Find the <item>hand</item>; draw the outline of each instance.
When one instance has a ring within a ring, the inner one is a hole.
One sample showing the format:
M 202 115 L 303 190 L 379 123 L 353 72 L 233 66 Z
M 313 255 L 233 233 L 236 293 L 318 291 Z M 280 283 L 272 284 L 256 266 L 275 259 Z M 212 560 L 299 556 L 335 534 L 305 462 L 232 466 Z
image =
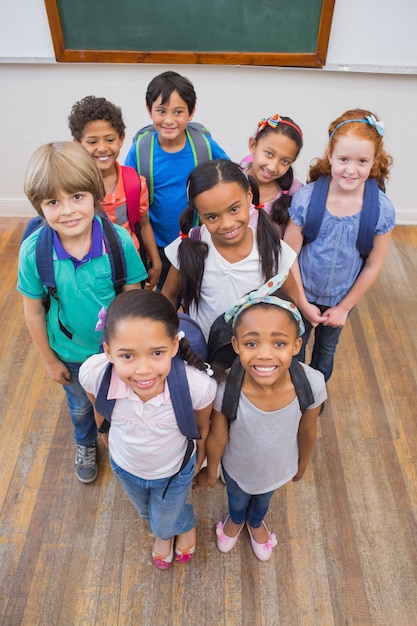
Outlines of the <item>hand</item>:
M 324 312 L 322 316 L 326 319 L 322 322 L 324 326 L 339 327 L 343 327 L 346 323 L 349 312 L 341 308 L 340 305 L 335 305 L 337 306 L 331 307 Z
M 148 269 L 148 277 L 146 281 L 145 282 L 145 289 L 148 290 L 153 290 L 154 288 L 157 284 L 158 283 L 162 268 L 159 269 L 154 267 L 152 267 Z
M 294 482 L 298 482 L 304 476 L 305 470 L 306 468 L 303 469 L 299 467 L 297 473 L 293 478 L 292 481 Z
M 322 315 L 320 310 L 317 306 L 310 303 L 308 303 L 303 307 L 302 312 L 305 318 L 311 323 L 314 328 L 325 321 L 326 317 Z
M 213 479 L 213 478 L 209 477 L 208 470 L 209 468 L 205 467 L 200 470 L 200 472 L 194 476 L 192 488 L 193 490 L 202 487 L 215 487 L 217 481 L 217 477 Z
M 65 364 L 58 359 L 55 361 L 46 364 L 46 369 L 48 374 L 51 379 L 58 383 L 62 385 L 69 384 L 71 383 L 71 375 Z

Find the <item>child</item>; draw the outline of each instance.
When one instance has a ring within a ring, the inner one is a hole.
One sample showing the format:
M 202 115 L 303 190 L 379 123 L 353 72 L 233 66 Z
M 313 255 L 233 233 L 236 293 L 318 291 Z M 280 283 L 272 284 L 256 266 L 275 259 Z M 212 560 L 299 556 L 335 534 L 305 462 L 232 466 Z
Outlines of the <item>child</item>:
M 74 140 L 79 142 L 93 157 L 102 175 L 105 191 L 105 196 L 102 202 L 103 209 L 111 221 L 124 227 L 129 231 L 135 243 L 139 248 L 139 243 L 135 234 L 131 229 L 129 225 L 126 200 L 126 192 L 121 167 L 117 160 L 124 142 L 125 134 L 125 126 L 122 116 L 121 109 L 104 98 L 97 98 L 93 96 L 88 96 L 73 105 L 69 119 L 69 127 Z M 148 215 L 149 202 L 147 185 L 144 177 L 140 177 L 140 223 L 141 235 L 146 253 L 152 263 L 148 273 L 148 280 L 145 287 L 151 289 L 157 284 L 162 267 Z
M 281 241 L 278 233 L 267 214 L 259 205 L 256 181 L 246 176 L 237 164 L 227 160 L 217 160 L 204 163 L 196 167 L 190 175 L 188 185 L 189 206 L 181 217 L 181 236 L 166 248 L 166 254 L 172 265 L 163 292 L 174 305 L 181 291 L 184 309 L 196 320 L 207 338 L 213 322 L 226 308 L 252 288 L 257 288 L 278 271 L 288 270 L 295 260 L 295 253 L 288 245 Z M 252 202 L 258 207 L 259 217 L 256 230 L 249 225 L 249 210 Z M 194 221 L 196 211 L 202 225 L 197 242 L 193 237 L 193 231 L 187 236 Z M 287 291 L 295 286 L 288 279 Z
M 77 478 L 85 484 L 94 481 L 97 475 L 96 450 L 96 428 L 92 405 L 78 382 L 78 371 L 81 363 L 92 354 L 99 352 L 101 335 L 96 329 L 101 309 L 107 306 L 116 294 L 111 276 L 109 256 L 104 246 L 101 219 L 94 214 L 100 210 L 100 203 L 103 197 L 103 182 L 99 171 L 90 155 L 76 142 L 58 142 L 44 145 L 35 152 L 30 162 L 25 181 L 25 193 L 35 209 L 53 230 L 53 252 L 56 293 L 50 299 L 49 311 L 44 310 L 43 299 L 47 290 L 40 279 L 38 270 L 36 244 L 42 228 L 36 231 L 23 241 L 20 249 L 17 288 L 23 295 L 24 314 L 29 331 L 44 361 L 49 376 L 56 382 L 64 385 L 77 448 L 75 464 Z M 138 288 L 147 275 L 130 236 L 123 228 L 115 226 L 123 246 L 126 266 L 126 290 Z
M 185 502 L 195 473 L 199 470 L 205 455 L 205 442 L 209 428 L 210 415 L 216 390 L 216 382 L 201 370 L 207 371 L 207 366 L 189 350 L 189 343 L 178 339 L 179 320 L 174 308 L 163 295 L 154 291 L 137 291 L 119 295 L 109 307 L 104 326 L 105 341 L 104 346 L 105 354 L 95 355 L 84 363 L 80 371 L 80 381 L 94 403 L 108 360 L 113 364 L 108 397 L 116 398 L 108 441 L 111 465 L 141 517 L 149 522 L 150 529 L 156 536 L 152 551 L 153 562 L 159 569 L 166 569 L 172 565 L 175 539 L 175 559 L 180 562 L 188 562 L 194 554 L 196 539 L 195 523 L 192 505 Z M 182 470 L 181 465 L 187 445 L 187 438 L 179 431 L 167 382 L 172 360 L 178 350 L 188 363 L 186 370 L 193 408 L 201 437 L 197 442 L 197 459 L 194 453 Z M 104 418 L 97 413 L 97 424 L 100 428 Z
M 242 160 L 240 165 L 245 172 L 254 177 L 258 184 L 260 200 L 264 205 L 265 210 L 277 225 L 281 237 L 283 237 L 289 217 L 288 212 L 292 197 L 302 186 L 301 182 L 294 178 L 292 165 L 298 156 L 303 144 L 302 132 L 298 125 L 290 118 L 276 114 L 268 118 L 263 118 L 259 121 L 256 135 L 250 138 L 249 145 L 251 155 Z M 257 211 L 251 207 L 250 225 L 256 225 L 257 217 Z
M 148 181 L 148 186 L 152 191 L 149 213 L 163 267 L 158 289 L 161 289 L 169 269 L 169 264 L 163 249 L 178 236 L 179 229 L 179 217 L 187 205 L 186 185 L 188 176 L 197 163 L 195 157 L 189 134 L 187 134 L 187 125 L 194 117 L 196 102 L 196 94 L 192 83 L 186 78 L 173 71 L 166 71 L 156 77 L 149 83 L 146 94 L 146 108 L 154 127 L 154 148 L 151 165 L 153 172 L 152 181 Z M 206 159 L 229 158 L 226 154 L 209 135 L 205 135 L 204 140 L 208 148 Z M 141 172 L 144 165 L 138 162 L 137 141 L 134 141 L 124 162 Z
M 290 219 L 284 239 L 299 253 L 298 263 L 294 264 L 300 294 L 299 307 L 304 317 L 306 328 L 300 358 L 304 360 L 306 347 L 312 328 L 316 328 L 311 366 L 322 371 L 327 382 L 332 373 L 334 356 L 339 337 L 351 310 L 377 279 L 387 252 L 392 230 L 395 225 L 395 212 L 391 202 L 380 188 L 388 177 L 392 159 L 383 148 L 384 125 L 369 111 L 357 108 L 346 112 L 329 125 L 329 143 L 324 157 L 310 167 L 310 183 L 296 193 L 290 208 Z M 303 239 L 307 234 L 306 221 L 317 215 L 320 208 L 323 212 L 322 222 L 317 224 L 317 236 L 303 246 Z M 314 190 L 317 185 L 317 190 L 322 189 L 322 198 L 310 212 Z M 366 250 L 361 248 L 361 242 L 366 234 L 369 238 L 370 244 Z M 367 223 L 367 233 L 361 226 Z
M 305 473 L 315 443 L 319 408 L 326 396 L 325 384 L 322 374 L 307 366 L 303 365 L 315 401 L 302 414 L 289 370 L 293 357 L 300 351 L 303 325 L 300 313 L 291 300 L 278 289 L 284 280 L 281 273 L 258 290 L 245 296 L 226 312 L 225 319 L 233 318 L 232 346 L 239 357 L 243 372 L 243 382 L 235 420 L 230 422 L 221 411 L 225 384 L 220 384 L 215 400 L 210 432 L 207 442 L 207 465 L 196 478 L 194 487 L 216 485 L 218 463 L 222 459 L 223 473 L 227 488 L 229 513 L 225 521 L 217 524 L 217 546 L 221 552 L 228 552 L 235 546 L 242 529 L 246 522 L 254 555 L 262 561 L 268 560 L 277 541 L 275 535 L 268 530 L 264 521 L 274 491 L 291 480 L 299 481 Z

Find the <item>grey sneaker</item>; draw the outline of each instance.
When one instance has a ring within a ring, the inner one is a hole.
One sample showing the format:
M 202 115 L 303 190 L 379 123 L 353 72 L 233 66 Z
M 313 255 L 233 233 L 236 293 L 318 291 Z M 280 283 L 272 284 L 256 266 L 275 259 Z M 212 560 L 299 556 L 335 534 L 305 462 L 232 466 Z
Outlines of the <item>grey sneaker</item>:
M 76 458 L 75 458 L 76 474 L 81 483 L 90 483 L 95 480 L 98 472 L 98 468 L 96 460 L 96 444 L 89 446 L 77 445 L 76 448 Z

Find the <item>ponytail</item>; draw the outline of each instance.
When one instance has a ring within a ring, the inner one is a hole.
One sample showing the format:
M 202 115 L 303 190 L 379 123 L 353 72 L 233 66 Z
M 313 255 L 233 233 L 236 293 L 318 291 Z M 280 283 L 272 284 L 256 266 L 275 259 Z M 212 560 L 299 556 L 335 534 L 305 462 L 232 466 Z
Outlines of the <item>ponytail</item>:
M 194 210 L 189 206 L 183 212 L 180 217 L 180 226 L 182 237 L 178 250 L 178 260 L 181 279 L 181 291 L 184 312 L 189 313 L 190 306 L 194 303 L 197 311 L 201 293 L 201 288 L 204 271 L 205 261 L 208 255 L 208 245 L 204 242 L 188 237 L 194 221 Z
M 279 186 L 281 190 L 281 195 L 273 203 L 271 209 L 270 216 L 273 222 L 281 227 L 281 235 L 283 236 L 287 224 L 289 219 L 289 213 L 288 211 L 291 204 L 292 196 L 288 193 L 293 183 L 294 177 L 292 165 L 282 177 L 277 180 Z
M 248 175 L 249 182 L 253 196 L 253 203 L 258 213 L 258 221 L 256 231 L 256 237 L 262 272 L 265 282 L 279 272 L 279 259 L 281 248 L 281 239 L 275 225 L 270 217 L 259 202 L 259 189 L 256 181 L 252 176 Z

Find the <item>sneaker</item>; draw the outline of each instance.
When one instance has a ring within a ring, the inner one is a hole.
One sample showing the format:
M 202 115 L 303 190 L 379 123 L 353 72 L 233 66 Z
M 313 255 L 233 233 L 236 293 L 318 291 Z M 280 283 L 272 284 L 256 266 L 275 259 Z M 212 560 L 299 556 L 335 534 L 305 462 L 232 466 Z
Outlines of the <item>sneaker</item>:
M 76 470 L 76 474 L 80 482 L 87 484 L 93 482 L 96 478 L 98 472 L 98 468 L 96 460 L 96 444 L 94 444 L 89 446 L 77 445 L 75 462 Z

